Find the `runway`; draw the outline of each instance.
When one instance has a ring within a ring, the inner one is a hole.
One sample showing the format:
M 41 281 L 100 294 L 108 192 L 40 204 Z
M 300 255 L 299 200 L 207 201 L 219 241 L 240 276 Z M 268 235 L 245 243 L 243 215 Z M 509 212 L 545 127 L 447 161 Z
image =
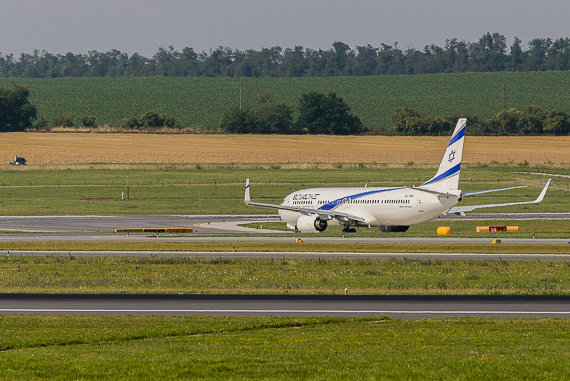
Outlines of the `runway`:
M 399 296 L 323 295 L 319 296 L 307 295 L 84 295 L 0 294 L 0 314 L 19 315 L 23 314 L 44 315 L 212 315 L 247 316 L 384 316 L 401 319 L 414 319 L 469 316 L 476 317 L 543 317 L 570 318 L 570 296 Z

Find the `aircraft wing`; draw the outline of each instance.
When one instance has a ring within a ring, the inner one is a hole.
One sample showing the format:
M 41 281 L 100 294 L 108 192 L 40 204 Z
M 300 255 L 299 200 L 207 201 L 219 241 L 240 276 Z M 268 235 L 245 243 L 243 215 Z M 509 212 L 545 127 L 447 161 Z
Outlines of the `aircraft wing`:
M 308 215 L 318 215 L 320 218 L 328 220 L 335 219 L 344 222 L 354 221 L 359 222 L 365 222 L 364 218 L 359 216 L 335 211 L 324 210 L 304 207 L 299 207 L 264 203 L 252 202 L 250 198 L 249 185 L 249 179 L 246 179 L 246 183 L 244 201 L 247 205 L 273 209 L 293 211 Z
M 482 208 L 488 208 L 510 206 L 519 205 L 534 204 L 539 203 L 542 201 L 551 182 L 551 179 L 549 179 L 540 193 L 536 199 L 532 201 L 521 202 L 517 202 L 494 204 L 473 205 L 469 206 L 460 206 L 454 207 L 448 210 L 446 214 L 460 214 Z M 486 193 L 490 191 L 498 191 L 499 190 L 489 190 L 489 191 L 471 192 L 472 193 Z M 515 187 L 511 188 L 507 188 L 499 189 L 500 190 L 519 188 L 520 187 Z

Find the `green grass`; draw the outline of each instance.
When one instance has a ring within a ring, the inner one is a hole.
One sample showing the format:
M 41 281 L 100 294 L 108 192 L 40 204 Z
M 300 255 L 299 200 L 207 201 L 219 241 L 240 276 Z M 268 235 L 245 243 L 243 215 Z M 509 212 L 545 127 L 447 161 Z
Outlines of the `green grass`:
M 19 170 L 13 169 L 0 171 L 0 215 L 135 215 L 158 214 L 257 214 L 276 213 L 270 210 L 248 207 L 243 203 L 243 185 L 246 177 L 250 177 L 252 183 L 251 194 L 254 201 L 278 203 L 289 193 L 304 188 L 323 186 L 363 186 L 366 182 L 370 186 L 416 185 L 433 176 L 435 168 L 428 167 L 394 168 L 363 167 L 359 168 L 349 167 L 330 169 L 283 169 L 224 167 L 209 169 L 197 169 L 192 166 L 175 166 L 130 168 L 130 201 L 120 200 L 121 193 L 126 191 L 126 168 L 104 169 L 94 166 L 88 169 L 41 169 Z M 514 200 L 532 200 L 536 198 L 546 177 L 529 174 L 541 169 L 523 169 L 516 167 L 468 167 L 462 170 L 461 190 L 465 191 L 498 188 L 528 183 L 537 185 L 526 188 L 465 198 L 462 205 L 507 202 Z M 542 204 L 497 209 L 501 212 L 570 212 L 570 179 L 554 177 L 552 186 Z M 548 173 L 569 174 L 567 169 L 547 169 Z
M 356 115 L 368 126 L 389 125 L 394 109 L 403 106 L 411 107 L 438 116 L 461 115 L 486 119 L 503 110 L 503 85 L 507 90 L 507 107 L 522 109 L 531 103 L 549 111 L 560 110 L 570 114 L 570 106 L 565 95 L 570 87 L 570 72 L 540 72 L 536 73 L 504 73 L 448 74 L 401 76 L 303 78 L 243 78 L 243 103 L 246 108 L 254 105 L 259 89 L 264 88 L 271 90 L 278 100 L 296 108 L 301 94 L 308 91 L 335 92 L 346 100 Z M 217 127 L 224 112 L 239 104 L 239 78 L 164 78 L 160 77 L 138 78 L 111 78 L 14 79 L 15 83 L 29 87 L 31 91 L 30 101 L 38 107 L 39 118 L 45 118 L 51 123 L 57 115 L 71 112 L 75 117 L 87 114 L 95 115 L 99 125 L 119 125 L 122 119 L 131 114 L 139 115 L 149 110 L 170 113 L 184 126 Z M 11 88 L 13 79 L 0 78 L 0 88 Z
M 356 233 L 346 233 L 344 237 L 374 237 L 387 238 L 410 237 L 436 237 L 438 226 L 450 226 L 451 234 L 447 236 L 440 236 L 442 243 L 447 238 L 487 238 L 491 240 L 497 238 L 531 238 L 534 232 L 536 238 L 563 238 L 570 237 L 570 220 L 507 220 L 498 219 L 494 220 L 438 220 L 413 226 L 405 233 L 382 233 L 379 228 L 358 228 Z M 279 230 L 294 233 L 288 229 L 285 222 L 259 222 L 240 225 L 246 227 L 265 230 Z M 492 232 L 476 233 L 476 226 L 519 226 L 519 232 Z M 331 226 L 317 236 L 325 236 L 338 237 L 342 236 L 342 226 Z M 301 237 L 309 237 L 316 235 L 312 233 L 294 235 Z
M 85 317 L 69 316 L 1 316 L 0 321 L 0 379 L 23 380 L 44 378 L 55 379 L 269 379 L 485 379 L 567 379 L 570 375 L 568 342 L 570 338 L 567 319 L 491 319 L 469 318 L 402 321 L 376 318 L 284 318 L 125 316 Z
M 14 235 L 10 241 L 5 239 L 0 242 L 0 251 L 32 250 L 49 251 L 134 251 L 231 251 L 233 246 L 239 251 L 265 252 L 269 251 L 286 252 L 360 252 L 364 253 L 368 252 L 455 253 L 496 253 L 562 254 L 568 252 L 568 244 L 535 243 L 530 245 L 513 243 L 491 244 L 492 238 L 486 243 L 475 243 L 471 244 L 459 243 L 448 243 L 443 237 L 437 244 L 427 243 L 377 243 L 347 242 L 329 243 L 309 242 L 295 243 L 292 236 L 288 242 L 241 241 L 239 236 L 235 236 L 233 241 L 209 241 L 181 242 L 170 241 L 170 236 L 164 235 L 152 241 L 142 242 L 130 241 L 126 234 L 124 241 L 105 241 L 103 236 L 99 236 L 98 240 L 78 241 L 18 241 L 18 236 Z
M 442 260 L 375 259 L 371 258 L 327 258 L 326 252 L 319 258 L 184 258 L 137 257 L 135 252 L 132 257 L 77 257 L 71 256 L 27 257 L 9 256 L 0 257 L 0 292 L 19 293 L 25 292 L 54 293 L 153 293 L 218 294 L 222 293 L 241 294 L 342 294 L 347 287 L 351 294 L 457 294 L 469 295 L 492 294 L 515 295 L 520 294 L 565 295 L 570 294 L 570 262 L 562 261 Z

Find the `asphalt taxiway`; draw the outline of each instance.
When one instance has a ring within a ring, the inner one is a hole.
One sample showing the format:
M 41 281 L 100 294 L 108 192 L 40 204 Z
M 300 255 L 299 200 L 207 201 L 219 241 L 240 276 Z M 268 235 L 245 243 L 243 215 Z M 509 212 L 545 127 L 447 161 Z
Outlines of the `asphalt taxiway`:
M 279 221 L 279 215 L 153 215 L 151 216 L 0 216 L 0 230 L 11 231 L 36 232 L 77 232 L 98 233 L 113 232 L 117 229 L 166 228 L 190 228 L 199 234 L 216 234 L 263 233 L 269 231 L 239 227 L 238 225 L 252 222 L 259 223 Z M 541 219 L 570 219 L 570 213 L 471 213 L 464 216 L 449 215 L 438 218 L 442 221 L 462 219 L 474 220 L 518 220 Z
M 470 316 L 483 317 L 547 317 L 570 318 L 570 296 L 435 296 L 413 295 L 407 296 L 347 295 L 142 295 L 57 295 L 35 294 L 0 294 L 0 314 L 20 315 L 24 314 L 45 315 L 214 315 L 241 316 L 384 316 L 405 319 Z
M 113 232 L 117 229 L 168 228 L 191 228 L 197 233 L 215 233 L 226 234 L 240 232 L 234 228 L 236 222 L 242 223 L 255 222 L 273 222 L 279 220 L 279 216 L 275 215 L 149 215 L 145 216 L 0 216 L 0 230 L 30 232 L 79 232 L 96 233 Z M 223 224 L 228 222 L 227 228 L 221 225 L 219 229 L 210 228 L 211 224 Z
M 0 230 L 22 232 L 26 234 L 16 234 L 10 233 L 0 234 L 0 242 L 5 241 L 111 241 L 152 242 L 157 240 L 173 242 L 229 242 L 242 241 L 288 242 L 295 241 L 295 236 L 292 231 L 280 231 L 265 229 L 248 228 L 239 225 L 256 222 L 261 225 L 265 222 L 274 222 L 279 221 L 278 215 L 170 215 L 166 216 L 0 216 Z M 316 235 L 302 239 L 307 242 L 336 243 L 453 243 L 490 243 L 492 238 L 425 237 L 350 237 L 329 237 Z M 570 219 L 570 213 L 506 214 L 496 214 L 482 213 L 470 216 L 485 220 L 492 219 L 527 219 L 531 218 Z M 188 228 L 192 233 L 178 234 L 162 233 L 158 235 L 147 233 L 140 234 L 126 233 L 111 233 L 118 229 L 164 228 Z M 570 240 L 565 238 L 555 239 L 507 238 L 500 238 L 505 243 L 532 244 L 568 244 Z

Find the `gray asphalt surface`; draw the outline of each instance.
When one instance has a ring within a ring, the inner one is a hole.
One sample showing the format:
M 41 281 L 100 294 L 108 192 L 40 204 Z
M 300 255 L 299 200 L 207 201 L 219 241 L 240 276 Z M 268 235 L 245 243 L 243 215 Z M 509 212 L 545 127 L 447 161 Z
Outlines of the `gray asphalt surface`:
M 381 315 L 406 319 L 457 316 L 541 317 L 570 317 L 570 297 L 504 297 L 356 296 L 352 295 L 332 296 L 266 296 L 220 295 L 214 296 L 154 295 L 35 295 L 9 294 L 0 296 L 0 314 L 45 314 L 116 315 L 130 314 L 157 315 L 191 315 L 304 316 L 322 315 L 333 316 L 364 316 Z M 279 220 L 273 215 L 253 216 L 92 216 L 0 217 L 0 230 L 18 230 L 36 232 L 29 234 L 0 234 L 0 241 L 150 241 L 170 242 L 215 241 L 228 242 L 228 246 L 238 241 L 259 241 L 294 242 L 296 236 L 291 234 L 278 237 L 254 236 L 225 237 L 220 234 L 238 233 L 220 222 L 239 221 L 263 222 Z M 324 256 L 426 259 L 489 259 L 518 260 L 569 260 L 570 255 L 552 254 L 531 255 L 525 254 L 512 254 L 376 253 L 239 252 L 233 253 L 229 247 L 227 252 L 137 252 L 135 255 L 185 257 L 320 257 Z M 388 243 L 399 242 L 466 243 L 477 242 L 490 243 L 491 238 L 460 238 L 444 237 L 422 238 L 361 238 L 321 237 L 303 237 L 304 242 L 347 242 Z M 158 227 L 191 228 L 196 232 L 183 235 L 162 234 L 159 238 L 148 234 L 110 234 L 117 228 L 154 228 Z M 133 252 L 110 251 L 106 252 L 70 252 L 12 251 L 10 255 L 132 256 Z M 570 213 L 531 215 L 479 214 L 479 219 L 525 219 L 538 218 L 569 219 Z M 528 243 L 568 243 L 569 239 L 521 239 L 505 238 L 503 242 Z M 0 255 L 8 255 L 6 246 Z M 472 213 L 469 219 L 475 219 Z
M 157 216 L 0 216 L 0 230 L 8 230 L 42 232 L 88 232 L 92 233 L 113 232 L 117 228 L 127 229 L 132 228 L 158 228 L 162 227 L 175 228 L 193 228 L 200 233 L 213 234 L 236 233 L 232 230 L 212 229 L 207 227 L 208 222 L 236 221 L 257 222 L 271 221 L 272 222 L 279 221 L 279 217 L 274 215 L 168 215 Z M 509 219 L 513 220 L 534 219 L 570 219 L 570 213 L 471 213 L 462 217 L 453 215 L 443 217 L 439 220 L 452 220 L 461 219 L 478 220 Z
M 465 316 L 488 317 L 549 317 L 566 318 L 570 317 L 570 296 L 538 296 L 388 296 L 328 295 L 322 296 L 300 295 L 121 295 L 32 295 L 5 294 L 0 296 L 0 314 L 69 315 L 221 315 L 248 316 L 388 316 L 393 318 L 408 319 Z
M 212 229 L 201 228 L 196 225 L 212 222 L 235 221 L 278 221 L 280 216 L 274 215 L 159 215 L 155 216 L 0 216 L 0 230 L 26 231 L 33 232 L 88 232 L 92 233 L 105 232 L 113 232 L 118 228 L 159 228 L 163 227 L 174 228 L 192 228 L 201 233 L 212 234 Z M 230 231 L 221 231 L 218 233 L 234 233 Z

